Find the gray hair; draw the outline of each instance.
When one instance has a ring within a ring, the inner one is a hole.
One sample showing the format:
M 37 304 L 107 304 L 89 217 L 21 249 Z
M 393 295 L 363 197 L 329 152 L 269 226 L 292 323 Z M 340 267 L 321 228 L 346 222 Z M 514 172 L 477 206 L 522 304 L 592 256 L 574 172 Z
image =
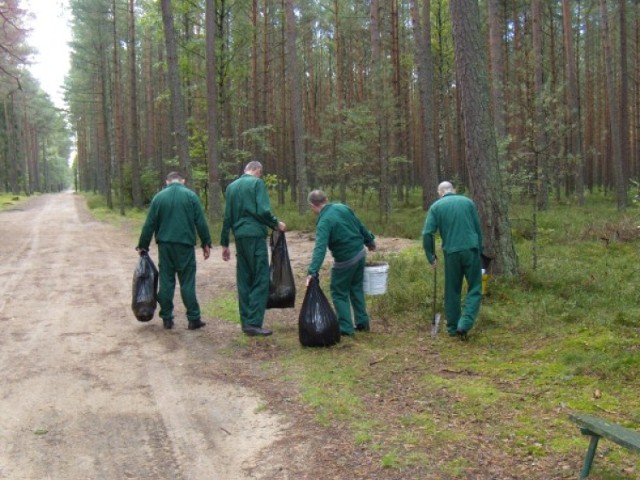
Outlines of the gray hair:
M 448 181 L 442 181 L 438 186 L 438 193 L 442 195 L 446 194 L 447 193 L 452 193 L 456 192 L 452 184 Z
M 245 167 L 244 172 L 255 171 L 259 170 L 261 171 L 263 170 L 263 166 L 260 161 L 255 160 L 248 162 Z
M 325 193 L 321 190 L 312 190 L 308 195 L 307 199 L 309 203 L 315 206 L 319 206 L 322 205 L 328 201 L 328 199 Z
M 184 180 L 184 176 L 180 173 L 176 171 L 173 171 L 168 173 L 166 177 L 166 181 L 167 183 L 180 182 Z

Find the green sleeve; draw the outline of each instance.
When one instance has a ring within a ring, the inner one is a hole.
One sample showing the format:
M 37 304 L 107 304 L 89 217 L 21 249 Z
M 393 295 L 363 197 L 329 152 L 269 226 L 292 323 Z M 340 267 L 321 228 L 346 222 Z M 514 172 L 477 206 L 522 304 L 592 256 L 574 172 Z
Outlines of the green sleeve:
M 220 241 L 220 245 L 224 247 L 229 247 L 231 224 L 231 212 L 230 197 L 228 189 L 226 193 L 224 214 L 222 227 Z
M 375 237 L 366 227 L 362 222 L 360 219 L 358 219 L 360 232 L 364 239 L 364 244 L 368 246 L 374 244 L 375 242 Z
M 140 235 L 137 247 L 143 249 L 148 250 L 154 233 L 156 232 L 157 226 L 157 202 L 152 200 L 151 204 L 148 211 L 147 216 Z
M 322 266 L 325 258 L 330 232 L 330 227 L 329 223 L 320 219 L 318 222 L 316 230 L 316 238 L 311 263 L 308 269 L 308 274 L 313 275 L 317 274 Z
M 201 246 L 212 246 L 212 242 L 210 232 L 204 212 L 204 210 L 197 195 L 194 192 L 193 197 L 196 229 L 200 238 L 201 242 Z
M 434 213 L 432 208 L 429 212 L 426 219 L 422 234 L 422 239 L 423 247 L 427 259 L 430 264 L 433 264 L 435 257 L 435 233 L 437 230 L 437 224 L 436 217 Z
M 482 254 L 483 252 L 483 235 L 481 226 L 478 212 L 476 208 L 474 208 L 474 212 L 473 219 L 476 230 L 478 236 L 479 248 L 479 253 Z
M 277 228 L 278 224 L 278 219 L 273 215 L 266 185 L 261 178 L 256 184 L 256 197 L 257 215 L 261 220 L 265 224 L 273 229 Z

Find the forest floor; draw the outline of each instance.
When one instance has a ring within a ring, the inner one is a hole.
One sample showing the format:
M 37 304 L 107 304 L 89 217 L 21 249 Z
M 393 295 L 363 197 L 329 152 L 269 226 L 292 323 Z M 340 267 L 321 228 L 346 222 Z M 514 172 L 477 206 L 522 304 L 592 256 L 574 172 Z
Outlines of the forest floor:
M 189 332 L 177 291 L 175 329 L 164 330 L 158 316 L 149 323 L 137 322 L 131 311 L 131 280 L 137 257 L 134 247 L 139 232 L 96 221 L 89 212 L 84 199 L 71 193 L 38 196 L 0 212 L 0 377 L 2 404 L 0 411 L 0 479 L 192 479 L 199 480 L 392 478 L 353 443 L 353 435 L 346 430 L 319 426 L 310 407 L 301 403 L 295 386 L 265 370 L 262 363 L 277 355 L 277 343 L 272 340 L 282 331 L 296 328 L 297 310 L 267 311 L 265 326 L 275 329 L 275 337 L 254 339 L 243 337 L 237 324 L 205 316 L 206 328 Z M 198 292 L 201 303 L 235 292 L 235 261 L 223 262 L 219 245 L 206 263 L 198 249 Z M 294 270 L 304 271 L 314 243 L 308 234 L 291 232 L 287 239 Z M 379 239 L 380 249 L 399 249 L 410 241 Z

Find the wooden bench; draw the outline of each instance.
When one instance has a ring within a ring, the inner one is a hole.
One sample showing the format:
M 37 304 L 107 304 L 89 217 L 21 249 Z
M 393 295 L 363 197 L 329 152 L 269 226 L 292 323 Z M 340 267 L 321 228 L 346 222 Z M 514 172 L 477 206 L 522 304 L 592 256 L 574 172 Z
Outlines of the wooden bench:
M 580 479 L 586 479 L 589 475 L 599 440 L 602 436 L 634 452 L 640 452 L 640 432 L 635 431 L 605 420 L 585 414 L 570 413 L 569 417 L 580 429 L 582 434 L 591 436 L 590 442 L 580 475 Z

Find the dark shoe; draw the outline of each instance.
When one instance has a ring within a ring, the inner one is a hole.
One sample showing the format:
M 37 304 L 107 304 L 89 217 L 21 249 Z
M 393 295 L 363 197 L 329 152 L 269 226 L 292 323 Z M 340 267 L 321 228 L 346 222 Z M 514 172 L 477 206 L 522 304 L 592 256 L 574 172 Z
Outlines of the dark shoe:
M 367 323 L 367 325 L 356 325 L 355 330 L 361 332 L 368 332 L 370 331 L 370 327 Z
M 464 330 L 457 330 L 457 333 L 456 331 L 458 338 L 462 341 L 467 341 L 468 339 L 468 332 Z
M 199 319 L 198 320 L 190 321 L 189 320 L 188 329 L 191 330 L 195 330 L 203 327 L 207 324 Z
M 163 323 L 164 329 L 172 329 L 174 325 L 173 319 L 163 319 Z
M 243 334 L 244 333 L 249 336 L 267 336 L 272 335 L 273 332 L 271 330 L 260 327 L 252 326 L 246 326 L 242 327 Z

